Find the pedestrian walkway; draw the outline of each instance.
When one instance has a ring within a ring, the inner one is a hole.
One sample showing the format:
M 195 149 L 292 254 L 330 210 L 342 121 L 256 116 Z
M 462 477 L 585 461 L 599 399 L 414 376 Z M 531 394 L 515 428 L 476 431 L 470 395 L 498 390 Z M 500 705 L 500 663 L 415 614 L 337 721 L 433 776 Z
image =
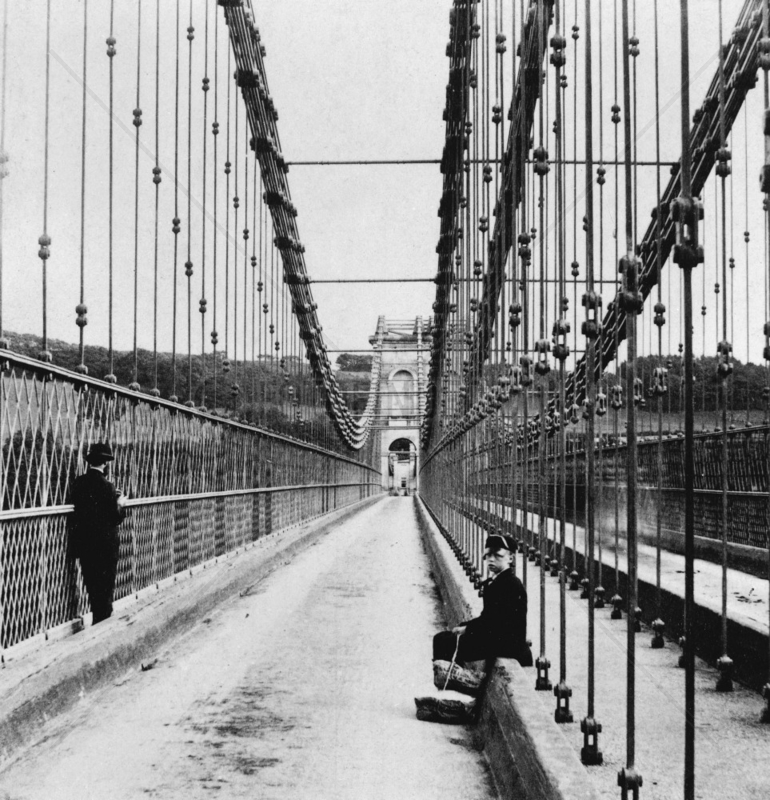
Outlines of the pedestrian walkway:
M 439 606 L 420 540 L 411 498 L 386 498 L 348 520 L 242 596 L 220 608 L 176 643 L 159 652 L 151 670 L 132 672 L 105 689 L 85 697 L 74 710 L 53 721 L 42 742 L 16 759 L 0 776 L 0 797 L 16 800 L 156 797 L 166 799 L 231 798 L 342 800 L 436 799 L 481 800 L 495 796 L 484 757 L 474 746 L 471 729 L 417 722 L 412 697 L 431 689 L 431 635 L 441 623 Z
M 716 693 L 717 671 L 698 658 L 696 662 L 696 796 L 702 800 L 756 800 L 770 796 L 770 769 L 766 763 L 770 745 L 770 726 L 759 721 L 765 703 L 760 695 L 736 682 L 733 693 Z M 636 691 L 636 766 L 644 780 L 641 796 L 647 800 L 668 800 L 683 796 L 684 732 L 684 670 L 678 667 L 680 648 L 668 640 L 663 649 L 651 649 L 652 631 L 645 625 L 635 637 Z M 603 765 L 587 767 L 587 773 L 601 800 L 618 799 L 617 774 L 626 764 L 627 644 L 627 618 L 612 620 L 610 604 L 595 611 L 595 718 L 603 728 L 598 738 Z M 518 554 L 514 567 L 528 589 L 528 629 L 535 658 L 542 652 L 550 662 L 549 679 L 554 686 L 560 681 L 560 588 L 558 579 L 547 575 L 541 584 L 541 569 Z M 579 723 L 588 713 L 588 605 L 578 591 L 566 591 L 566 684 L 572 689 L 571 707 L 574 721 L 558 727 L 578 756 L 584 743 Z M 697 600 L 708 607 L 719 601 L 708 581 L 716 582 L 719 566 L 698 561 Z M 663 582 L 675 590 L 683 580 L 680 556 L 664 552 Z M 763 622 L 734 597 L 729 607 L 745 627 L 761 627 Z M 553 691 L 535 691 L 536 670 L 530 668 L 532 692 L 552 717 L 557 705 Z M 654 548 L 642 547 L 639 581 L 651 574 L 654 581 Z M 732 585 L 746 592 L 763 581 L 738 572 Z M 540 633 L 541 592 L 545 600 L 544 641 Z M 578 551 L 583 545 L 581 528 L 576 529 Z M 553 536 L 554 520 L 548 520 L 549 535 Z M 620 570 L 626 569 L 625 556 L 621 553 Z M 606 565 L 615 555 L 604 551 Z M 568 526 L 568 542 L 571 546 L 572 526 Z
M 756 800 L 770 796 L 770 771 L 766 759 L 770 748 L 770 726 L 759 722 L 764 703 L 760 695 L 736 683 L 734 692 L 725 694 L 715 692 L 718 672 L 696 658 L 696 796 L 702 800 Z M 645 626 L 636 636 L 636 765 L 644 780 L 643 797 L 647 800 L 668 800 L 682 796 L 684 752 L 684 670 L 678 667 L 680 649 L 668 641 L 664 649 L 651 649 L 652 631 Z M 599 742 L 604 764 L 586 768 L 601 798 L 618 800 L 617 773 L 626 763 L 626 728 L 627 620 L 612 620 L 610 605 L 596 612 L 596 696 L 595 717 L 602 726 Z M 587 714 L 588 648 L 588 607 L 579 592 L 566 592 L 567 643 L 567 684 L 572 688 L 573 723 L 560 726 L 578 755 L 583 742 L 579 721 Z M 545 653 L 551 663 L 550 678 L 555 686 L 559 681 L 559 587 L 557 579 L 545 577 L 546 624 Z M 529 628 L 534 656 L 540 654 L 540 572 L 528 563 Z M 547 707 L 555 709 L 557 703 L 552 691 L 536 693 Z M 518 574 L 522 576 L 522 556 L 517 557 Z

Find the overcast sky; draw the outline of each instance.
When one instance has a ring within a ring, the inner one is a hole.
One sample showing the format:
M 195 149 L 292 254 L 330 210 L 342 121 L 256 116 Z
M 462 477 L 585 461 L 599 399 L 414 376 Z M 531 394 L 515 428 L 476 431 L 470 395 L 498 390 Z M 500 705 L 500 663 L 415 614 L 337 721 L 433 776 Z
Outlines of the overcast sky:
M 450 0 L 328 0 L 261 0 L 253 5 L 264 43 L 270 88 L 278 110 L 283 152 L 288 160 L 441 158 Z M 288 175 L 309 271 L 312 278 L 359 277 L 434 277 L 442 179 L 438 165 L 293 167 Z M 41 332 L 41 274 L 37 238 L 42 233 L 43 143 L 45 100 L 45 2 L 8 3 L 7 93 L 4 128 L 9 173 L 3 188 L 4 325 L 9 329 Z M 52 0 L 49 232 L 53 239 L 50 267 L 50 336 L 76 341 L 75 310 L 79 295 L 83 0 Z M 107 127 L 109 3 L 89 2 L 88 100 L 85 261 L 86 302 L 90 308 L 86 342 L 107 343 Z M 136 1 L 116 0 L 115 117 L 115 225 L 116 347 L 131 347 L 134 255 L 134 131 L 131 113 L 136 104 Z M 742 132 L 733 144 L 736 279 L 751 331 L 735 331 L 736 355 L 748 332 L 754 359 L 761 352 L 764 284 L 761 224 L 756 178 L 762 158 L 761 91 L 755 91 L 746 114 L 750 130 L 749 167 L 744 169 Z M 325 335 L 333 347 L 365 348 L 380 313 L 398 319 L 431 314 L 434 286 L 415 284 L 313 286 Z M 143 112 L 139 225 L 139 346 L 152 347 L 152 305 L 154 202 L 155 0 L 143 0 L 140 101 Z M 169 349 L 172 282 L 173 237 L 169 235 L 174 199 L 174 2 L 161 2 L 159 150 L 164 179 L 160 196 L 160 349 Z M 196 316 L 201 277 L 200 228 L 193 223 L 202 213 L 202 91 L 205 3 L 194 0 L 192 193 L 193 306 Z M 678 159 L 678 3 L 661 2 L 663 159 Z M 716 0 L 692 0 L 693 111 L 716 69 Z M 639 59 L 639 157 L 654 158 L 651 1 L 637 8 L 642 53 Z M 613 3 L 604 2 L 604 116 L 605 158 L 612 158 L 610 28 Z M 711 263 L 696 278 L 696 292 L 713 304 L 717 245 L 712 228 L 706 241 Z M 182 38 L 181 159 L 177 173 L 185 190 L 187 41 Z M 640 229 L 645 229 L 654 200 L 654 171 L 640 171 Z M 614 212 L 608 197 L 605 212 L 606 272 L 614 274 Z M 747 187 L 754 231 L 747 259 L 742 242 Z M 729 33 L 741 2 L 725 1 L 725 29 Z M 209 3 L 209 59 L 214 59 L 213 15 L 222 11 Z M 220 18 L 220 72 L 225 73 L 226 34 Z M 746 265 L 752 264 L 750 300 L 746 302 Z M 186 259 L 187 228 L 179 238 L 182 264 Z M 575 3 L 566 2 L 567 26 L 574 20 Z M 220 135 L 219 178 L 222 192 L 223 139 Z M 678 326 L 676 301 L 668 313 L 674 329 Z M 181 0 L 183 28 L 187 27 L 188 0 Z M 183 279 L 178 287 L 186 316 L 186 286 Z M 211 290 L 211 251 L 206 258 L 209 297 Z M 209 135 L 209 193 L 213 174 L 211 140 Z M 506 28 L 510 40 L 510 3 L 505 2 Z M 704 346 L 709 353 L 716 335 L 708 332 Z M 186 220 L 186 193 L 177 198 Z M 178 334 L 186 351 L 184 324 Z M 224 82 L 218 100 L 224 108 Z

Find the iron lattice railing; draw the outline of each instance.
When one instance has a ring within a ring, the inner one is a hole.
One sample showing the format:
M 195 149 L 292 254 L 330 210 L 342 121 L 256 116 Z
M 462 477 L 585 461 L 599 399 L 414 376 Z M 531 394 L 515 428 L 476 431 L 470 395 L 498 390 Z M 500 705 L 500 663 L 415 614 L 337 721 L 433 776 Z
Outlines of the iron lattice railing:
M 69 495 L 74 478 L 83 470 L 83 458 L 92 442 L 109 441 L 115 454 L 111 478 L 129 497 L 129 514 L 122 526 L 116 600 L 241 547 L 266 535 L 381 492 L 379 473 L 368 464 L 284 437 L 94 380 L 88 380 L 7 353 L 0 388 L 0 404 L 2 509 L 0 513 L 0 644 L 3 649 L 79 617 L 88 610 L 87 600 L 68 541 Z
M 506 526 L 516 536 L 510 517 L 504 525 L 499 514 L 501 508 L 523 507 L 524 485 L 526 479 L 529 512 L 538 513 L 541 506 L 548 517 L 559 519 L 562 512 L 558 440 L 549 438 L 541 467 L 537 441 L 530 446 L 526 467 L 519 447 L 516 463 L 512 463 L 511 434 L 484 423 L 461 438 L 436 450 L 424 461 L 420 489 L 433 511 L 446 526 L 451 515 L 486 524 L 485 528 Z M 721 540 L 722 469 L 727 469 L 728 514 L 726 522 L 727 542 L 766 551 L 768 545 L 767 510 L 770 475 L 768 469 L 770 446 L 770 425 L 696 435 L 695 439 L 695 535 Z M 637 464 L 640 528 L 644 539 L 654 534 L 657 509 L 660 502 L 664 530 L 683 531 L 684 504 L 683 439 L 675 435 L 659 442 L 652 440 L 639 443 Z M 595 501 L 595 512 L 606 535 L 614 533 L 615 504 L 625 508 L 626 476 L 626 447 L 609 444 L 595 451 L 596 482 L 601 488 Z M 587 459 L 582 440 L 574 439 L 568 443 L 566 456 L 565 519 L 585 525 Z M 481 533 L 459 545 L 481 573 Z M 726 435 L 728 455 L 723 461 L 722 440 Z M 621 539 L 625 534 L 625 516 L 621 516 Z

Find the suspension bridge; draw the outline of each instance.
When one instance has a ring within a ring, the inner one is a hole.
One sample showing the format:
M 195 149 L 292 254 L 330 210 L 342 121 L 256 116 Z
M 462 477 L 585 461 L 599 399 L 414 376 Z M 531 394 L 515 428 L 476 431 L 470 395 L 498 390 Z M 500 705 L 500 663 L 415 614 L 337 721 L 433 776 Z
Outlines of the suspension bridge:
M 0 788 L 8 798 L 177 796 L 352 797 L 756 798 L 770 793 L 770 29 L 769 0 L 435 0 L 420 4 L 281 4 L 231 0 L 4 3 L 0 36 L 0 657 Z M 528 592 L 533 668 L 499 662 L 476 729 L 426 725 L 413 719 L 412 699 L 429 673 L 429 635 L 479 609 L 485 537 L 496 531 L 512 536 L 518 549 L 513 567 Z M 115 452 L 111 478 L 126 496 L 112 619 L 93 627 L 88 596 L 69 535 L 72 487 L 91 445 L 101 441 Z M 327 144 L 334 125 L 365 154 Z M 290 53 L 271 70 L 267 53 L 276 40 Z M 337 47 L 342 68 L 320 60 Z

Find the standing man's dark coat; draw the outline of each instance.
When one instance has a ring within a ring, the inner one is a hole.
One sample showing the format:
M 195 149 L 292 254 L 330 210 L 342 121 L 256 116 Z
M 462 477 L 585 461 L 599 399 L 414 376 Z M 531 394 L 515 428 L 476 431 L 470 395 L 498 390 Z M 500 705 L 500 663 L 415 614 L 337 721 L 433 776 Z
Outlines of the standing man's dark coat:
M 75 480 L 72 493 L 73 510 L 72 531 L 74 553 L 80 560 L 83 577 L 93 614 L 94 624 L 111 616 L 119 550 L 118 526 L 126 514 L 118 501 L 120 494 L 100 470 L 92 467 Z M 88 454 L 88 462 L 101 464 L 113 457 L 108 445 L 95 445 Z

